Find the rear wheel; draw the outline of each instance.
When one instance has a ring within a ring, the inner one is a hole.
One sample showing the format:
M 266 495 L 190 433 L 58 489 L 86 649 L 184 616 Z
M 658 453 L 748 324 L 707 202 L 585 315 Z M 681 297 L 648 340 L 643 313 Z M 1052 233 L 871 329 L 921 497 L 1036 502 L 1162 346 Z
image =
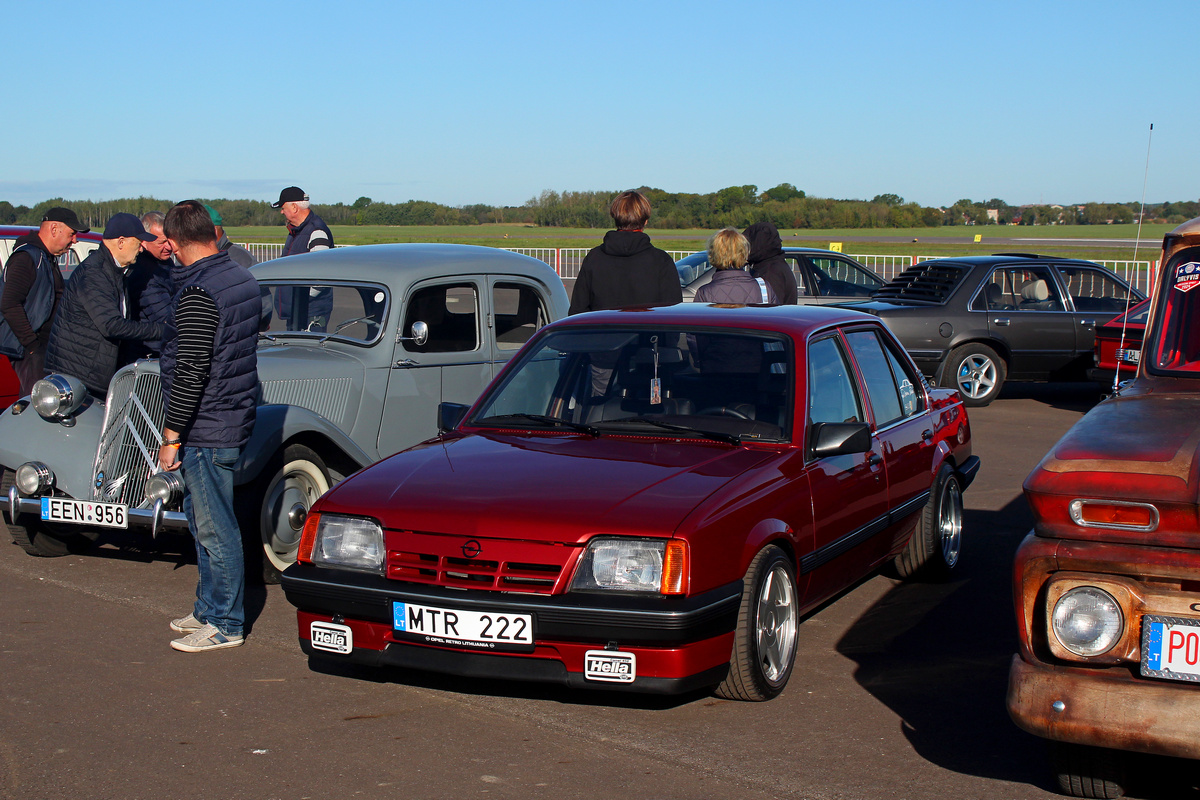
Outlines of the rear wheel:
M 940 385 L 958 389 L 966 406 L 984 406 L 989 404 L 998 396 L 1006 377 L 1006 364 L 991 347 L 980 343 L 968 343 L 952 350 L 943 368 Z
M 19 515 L 15 523 L 12 513 L 6 510 L 3 513 L 3 520 L 9 531 L 13 542 L 18 545 L 30 555 L 38 557 L 59 557 L 84 551 L 90 547 L 98 536 L 97 531 L 42 522 L 38 517 L 28 513 Z M 4 469 L 0 484 L 0 493 L 7 497 L 14 480 L 13 470 Z
M 897 575 L 902 578 L 921 576 L 937 579 L 947 579 L 958 563 L 961 554 L 963 507 L 961 488 L 952 466 L 944 462 L 934 482 L 929 499 L 921 514 L 917 527 L 905 548 L 894 560 L 894 568 Z
M 743 592 L 728 675 L 716 690 L 717 695 L 730 699 L 753 701 L 768 700 L 778 695 L 786 684 L 795 665 L 799 608 L 794 569 L 789 558 L 778 546 L 770 545 L 760 551 L 752 561 L 745 576 Z
M 329 472 L 322 458 L 306 445 L 292 444 L 276 455 L 267 466 L 261 478 L 252 485 L 239 502 L 239 522 L 246 547 L 248 574 L 252 565 L 261 561 L 263 582 L 270 584 L 279 584 L 281 572 L 295 562 L 302 530 L 310 507 L 330 486 Z
M 1051 741 L 1050 746 L 1051 757 L 1060 789 L 1065 794 L 1076 797 L 1109 799 L 1122 797 L 1125 793 L 1126 773 L 1126 756 L 1125 752 L 1076 744 Z

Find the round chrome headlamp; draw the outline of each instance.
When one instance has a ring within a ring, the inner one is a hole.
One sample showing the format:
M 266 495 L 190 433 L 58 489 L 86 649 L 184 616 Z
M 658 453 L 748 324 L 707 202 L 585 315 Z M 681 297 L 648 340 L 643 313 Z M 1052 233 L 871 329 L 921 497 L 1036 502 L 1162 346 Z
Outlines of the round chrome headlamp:
M 21 494 L 30 497 L 38 496 L 49 490 L 54 484 L 54 475 L 46 464 L 39 462 L 26 462 L 15 469 L 14 482 Z
M 1123 615 L 1119 603 L 1107 592 L 1093 586 L 1080 586 L 1065 592 L 1054 605 L 1051 617 L 1051 627 L 1058 641 L 1070 652 L 1083 657 L 1097 656 L 1106 652 L 1114 646 L 1121 637 L 1124 626 Z
M 59 374 L 52 374 L 34 383 L 31 392 L 31 401 L 38 414 L 47 420 L 58 420 L 69 416 L 77 410 L 87 398 L 87 390 L 81 381 L 72 377 Z
M 146 482 L 146 499 L 152 503 L 157 500 L 161 500 L 165 506 L 173 506 L 183 495 L 184 485 L 182 479 L 177 472 L 159 472 L 151 476 Z

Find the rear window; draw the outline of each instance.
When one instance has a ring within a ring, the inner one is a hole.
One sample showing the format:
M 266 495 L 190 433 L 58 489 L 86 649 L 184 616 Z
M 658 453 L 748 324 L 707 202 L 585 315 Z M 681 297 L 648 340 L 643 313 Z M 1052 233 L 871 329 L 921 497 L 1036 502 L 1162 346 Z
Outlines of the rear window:
M 970 271 L 968 266 L 952 262 L 938 261 L 934 260 L 920 263 L 908 269 L 873 293 L 874 297 L 881 298 L 911 300 L 935 303 L 945 303 Z
M 1162 295 L 1158 301 L 1159 309 L 1153 334 L 1147 341 L 1150 346 L 1143 349 L 1143 359 L 1150 350 L 1152 357 L 1146 364 L 1151 372 L 1162 374 L 1181 374 L 1190 378 L 1200 373 L 1200 247 L 1189 247 L 1175 254 L 1167 263 L 1163 272 Z

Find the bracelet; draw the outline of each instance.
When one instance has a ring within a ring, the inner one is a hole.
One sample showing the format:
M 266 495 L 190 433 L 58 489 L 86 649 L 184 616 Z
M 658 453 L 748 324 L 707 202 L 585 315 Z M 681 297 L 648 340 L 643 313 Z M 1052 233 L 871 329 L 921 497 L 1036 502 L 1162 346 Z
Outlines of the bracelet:
M 176 448 L 180 448 L 182 443 L 180 439 L 175 439 L 173 440 L 164 440 L 162 443 L 163 446 L 168 446 Z

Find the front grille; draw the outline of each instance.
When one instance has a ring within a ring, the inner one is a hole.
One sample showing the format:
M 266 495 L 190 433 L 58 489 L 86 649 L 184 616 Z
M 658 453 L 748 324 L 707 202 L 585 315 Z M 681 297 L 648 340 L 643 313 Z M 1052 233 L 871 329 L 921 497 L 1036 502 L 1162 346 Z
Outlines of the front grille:
M 552 548 L 562 559 L 562 563 L 542 563 L 525 560 L 506 560 L 474 559 L 414 550 L 389 549 L 387 555 L 387 576 L 391 579 L 423 584 L 468 589 L 551 594 L 573 549 L 559 546 L 488 540 L 484 546 L 486 550 L 502 552 L 507 549 Z M 461 537 L 444 537 L 447 545 L 461 541 Z
M 92 499 L 97 501 L 123 503 L 136 507 L 147 507 L 145 496 L 146 481 L 157 467 L 157 457 L 165 415 L 162 398 L 160 374 L 157 361 L 140 361 L 121 370 L 111 382 L 107 399 L 104 425 L 94 465 Z

